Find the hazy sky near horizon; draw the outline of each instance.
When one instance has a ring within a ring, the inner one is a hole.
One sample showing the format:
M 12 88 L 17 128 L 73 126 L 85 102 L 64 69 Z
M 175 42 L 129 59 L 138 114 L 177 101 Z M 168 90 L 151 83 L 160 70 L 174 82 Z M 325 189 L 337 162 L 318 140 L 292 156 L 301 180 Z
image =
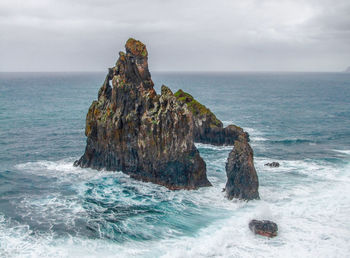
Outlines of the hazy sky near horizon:
M 124 50 L 125 41 L 131 36 L 147 44 L 151 71 L 337 71 L 341 71 L 350 65 L 350 0 L 239 0 L 178 0 L 174 1 L 157 0 L 23 0 L 0 0 L 0 71 L 103 71 L 114 65 L 120 50 Z

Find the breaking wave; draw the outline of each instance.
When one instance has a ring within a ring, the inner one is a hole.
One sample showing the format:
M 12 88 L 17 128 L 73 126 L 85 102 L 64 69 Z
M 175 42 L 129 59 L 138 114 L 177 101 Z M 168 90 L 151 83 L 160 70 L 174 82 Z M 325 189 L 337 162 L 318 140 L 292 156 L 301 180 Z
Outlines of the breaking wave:
M 230 256 L 246 257 L 252 255 L 252 250 L 264 256 L 275 256 L 284 257 L 292 255 L 310 257 L 322 251 L 323 257 L 346 251 L 348 229 L 343 224 L 347 219 L 349 208 L 349 174 L 349 166 L 342 168 L 330 163 L 310 160 L 277 160 L 282 165 L 278 168 L 270 168 L 263 165 L 270 160 L 263 158 L 256 158 L 256 167 L 259 172 L 261 201 L 243 202 L 228 202 L 221 191 L 225 183 L 225 173 L 223 168 L 229 149 L 205 145 L 198 145 L 200 152 L 207 162 L 209 179 L 215 186 L 194 191 L 170 191 L 163 187 L 149 183 L 138 182 L 119 172 L 97 171 L 73 167 L 71 160 L 29 162 L 16 165 L 16 170 L 47 178 L 54 186 L 50 193 L 23 197 L 16 205 L 21 215 L 19 221 L 12 221 L 1 214 L 0 221 L 1 252 L 5 255 L 56 257 L 97 256 L 112 257 L 116 254 L 122 257 L 135 256 L 193 257 Z M 280 236 L 272 240 L 252 235 L 247 226 L 251 218 L 274 219 L 280 226 Z M 340 187 L 346 191 L 338 192 Z

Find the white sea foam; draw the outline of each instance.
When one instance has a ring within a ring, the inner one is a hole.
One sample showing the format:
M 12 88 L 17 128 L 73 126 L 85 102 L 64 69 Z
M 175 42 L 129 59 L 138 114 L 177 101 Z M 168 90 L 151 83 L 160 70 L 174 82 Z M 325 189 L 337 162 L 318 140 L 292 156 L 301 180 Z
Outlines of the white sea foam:
M 105 239 L 87 239 L 81 236 L 58 237 L 53 232 L 35 236 L 27 225 L 13 225 L 3 217 L 0 217 L 0 251 L 4 256 L 65 257 L 113 257 L 117 254 L 121 257 L 290 257 L 345 257 L 349 255 L 350 225 L 348 221 L 350 210 L 350 193 L 349 166 L 341 167 L 325 162 L 310 160 L 274 160 L 282 165 L 278 168 L 271 168 L 263 165 L 272 160 L 256 157 L 255 164 L 259 175 L 261 200 L 249 202 L 227 201 L 221 191 L 225 184 L 224 162 L 226 157 L 224 154 L 208 164 L 208 176 L 214 186 L 209 188 L 202 188 L 197 191 L 170 191 L 158 185 L 136 181 L 121 173 L 102 172 L 72 167 L 72 160 L 48 161 L 33 162 L 17 165 L 16 169 L 43 176 L 58 178 L 59 183 L 71 182 L 78 193 L 76 197 L 66 197 L 56 193 L 46 196 L 38 196 L 24 199 L 18 206 L 35 214 L 43 213 L 49 219 L 60 220 L 54 213 L 64 215 L 66 225 L 74 228 L 74 219 L 78 217 L 85 219 L 87 214 L 79 199 L 86 197 L 87 190 L 91 190 L 90 197 L 100 201 L 107 197 L 111 202 L 116 201 L 131 205 L 154 204 L 167 201 L 173 205 L 172 209 L 180 214 L 189 210 L 208 218 L 208 224 L 192 235 L 188 235 L 175 228 L 165 228 L 161 239 L 145 241 L 112 242 Z M 273 220 L 279 224 L 279 234 L 274 240 L 254 235 L 248 230 L 248 223 L 252 218 Z M 126 220 L 123 225 L 130 231 L 143 229 L 146 235 L 153 235 L 159 225 L 135 220 Z M 131 196 L 123 194 L 124 187 L 135 189 Z M 136 192 L 145 198 L 134 198 Z M 212 148 L 212 146 L 200 145 L 200 148 Z M 193 204 L 191 208 L 187 206 L 188 201 Z M 216 151 L 224 150 L 213 146 Z M 98 188 L 99 183 L 103 185 L 103 189 Z
M 195 143 L 195 145 L 199 150 L 200 148 L 203 149 L 220 150 L 232 150 L 233 146 L 227 145 L 229 146 L 217 146 L 209 144 L 197 143 Z
M 251 142 L 254 143 L 259 142 L 263 142 L 268 140 L 265 136 L 264 138 L 264 134 L 260 131 L 254 128 L 244 128 L 244 130 L 248 132 L 250 137 Z
M 244 131 L 248 132 L 250 137 L 250 140 L 253 142 L 261 142 L 269 140 L 265 137 L 264 138 L 264 133 L 255 128 L 245 127 L 244 126 Z M 237 124 L 233 121 L 222 121 L 225 127 L 231 124 Z
M 167 242 L 167 246 L 176 245 L 164 253 L 164 257 L 283 257 L 345 257 L 350 253 L 349 243 L 350 229 L 347 214 L 350 210 L 349 193 L 349 185 L 347 180 L 338 180 L 334 182 L 329 182 L 327 188 L 320 187 L 316 182 L 314 189 L 304 188 L 301 194 L 287 201 L 283 200 L 274 201 L 267 197 L 268 202 L 264 201 L 256 202 L 252 207 L 246 206 L 235 212 L 233 216 L 220 221 L 209 227 L 202 230 L 197 238 L 184 238 L 173 243 Z M 279 224 L 279 237 L 272 239 L 267 239 L 259 236 L 255 236 L 248 230 L 247 225 L 251 218 L 271 219 Z M 290 195 L 301 186 L 296 185 L 293 189 L 288 190 Z M 275 190 L 274 195 L 284 194 Z M 342 179 L 347 179 L 348 175 L 343 175 Z M 312 165 L 312 171 L 317 166 Z M 302 168 L 301 164 L 297 165 Z
M 56 161 L 52 161 L 42 160 L 34 162 L 28 162 L 19 164 L 14 167 L 18 169 L 26 172 L 27 173 L 32 173 L 38 175 L 57 178 L 62 181 L 79 180 L 86 180 L 111 174 L 112 173 L 104 170 L 99 171 L 91 169 L 81 169 L 83 168 L 72 166 L 75 159 L 69 158 L 68 159 L 64 159 Z M 115 172 L 118 174 L 123 174 L 120 172 Z
M 333 151 L 344 154 L 349 155 L 350 155 L 350 150 L 338 150 L 334 149 Z

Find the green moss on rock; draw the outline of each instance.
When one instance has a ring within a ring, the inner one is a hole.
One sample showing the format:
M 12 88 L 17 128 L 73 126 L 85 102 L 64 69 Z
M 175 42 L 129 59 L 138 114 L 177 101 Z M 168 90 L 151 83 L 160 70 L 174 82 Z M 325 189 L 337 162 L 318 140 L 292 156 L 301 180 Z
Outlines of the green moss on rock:
M 208 116 L 211 121 L 212 121 L 211 126 L 214 127 L 222 127 L 222 123 L 207 107 L 203 105 L 193 98 L 193 96 L 188 93 L 187 93 L 180 89 L 174 95 L 177 99 L 179 101 L 186 104 L 189 109 L 193 114 L 193 115 L 201 117 L 204 116 Z

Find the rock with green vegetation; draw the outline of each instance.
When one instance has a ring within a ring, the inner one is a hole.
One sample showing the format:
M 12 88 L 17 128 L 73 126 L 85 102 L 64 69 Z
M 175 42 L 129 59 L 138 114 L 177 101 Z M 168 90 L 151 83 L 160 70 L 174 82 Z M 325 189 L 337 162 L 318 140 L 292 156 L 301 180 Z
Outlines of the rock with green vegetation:
M 150 73 L 148 69 L 148 53 L 145 45 L 141 42 L 131 38 L 126 43 L 126 53 L 120 51 L 118 60 L 114 68 L 110 69 L 102 86 L 99 91 L 97 101 L 93 101 L 87 114 L 85 133 L 87 137 L 87 143 L 84 155 L 75 162 L 75 166 L 87 167 L 95 169 L 104 169 L 114 171 L 119 170 L 137 179 L 163 185 L 171 189 L 193 189 L 211 185 L 206 176 L 206 166 L 194 144 L 193 132 L 194 128 L 194 121 L 192 113 L 187 106 L 180 103 L 169 88 L 163 85 L 159 96 L 154 89 Z
M 249 144 L 249 135 L 241 128 L 235 125 L 230 125 L 224 128 L 222 122 L 206 107 L 193 98 L 193 96 L 180 89 L 174 94 L 179 102 L 187 105 L 188 109 L 192 112 L 194 119 L 194 137 L 196 142 L 207 143 L 217 145 L 234 145 L 233 149 L 229 155 L 226 166 L 227 181 L 225 189 L 227 198 L 230 199 L 236 198 L 246 200 L 259 199 L 258 186 L 259 186 L 258 179 L 253 160 L 253 151 Z
M 180 89 L 174 94 L 178 101 L 186 104 L 188 108 L 192 113 L 194 117 L 194 137 L 196 142 L 211 144 L 216 145 L 233 145 L 236 139 L 240 136 L 245 137 L 248 142 L 249 138 L 248 133 L 244 132 L 242 128 L 234 125 L 230 125 L 224 128 L 222 122 L 205 106 L 200 103 L 191 95 L 187 93 Z

